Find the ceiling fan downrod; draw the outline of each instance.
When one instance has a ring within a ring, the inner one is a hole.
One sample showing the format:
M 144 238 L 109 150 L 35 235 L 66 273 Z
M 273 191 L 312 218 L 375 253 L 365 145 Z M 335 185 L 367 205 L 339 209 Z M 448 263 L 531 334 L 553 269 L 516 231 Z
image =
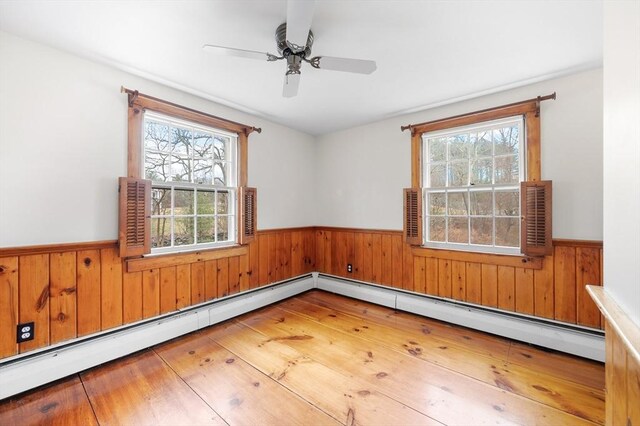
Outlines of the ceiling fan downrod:
M 278 26 L 275 32 L 275 35 L 278 52 L 284 57 L 288 57 L 287 52 L 291 54 L 299 55 L 306 59 L 311 53 L 311 49 L 313 44 L 314 38 L 312 31 L 310 29 L 308 36 L 307 41 L 305 46 L 299 46 L 291 43 L 286 40 L 286 33 L 287 25 L 286 22 Z

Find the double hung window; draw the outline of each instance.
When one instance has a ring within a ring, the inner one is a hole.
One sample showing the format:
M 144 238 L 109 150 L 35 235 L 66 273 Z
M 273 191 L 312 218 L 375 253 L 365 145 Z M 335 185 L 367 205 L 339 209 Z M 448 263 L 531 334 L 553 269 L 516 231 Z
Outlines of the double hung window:
M 470 251 L 484 251 L 498 253 L 520 253 L 520 182 L 526 180 L 525 159 L 526 148 L 523 116 L 519 115 L 455 128 L 423 133 L 422 138 L 424 217 L 424 244 L 429 247 L 462 249 Z
M 237 223 L 236 203 L 238 186 L 237 145 L 237 134 L 145 110 L 143 122 L 143 160 L 144 178 L 151 180 L 151 252 L 158 253 L 195 248 L 206 248 L 235 244 L 237 237 L 236 227 Z

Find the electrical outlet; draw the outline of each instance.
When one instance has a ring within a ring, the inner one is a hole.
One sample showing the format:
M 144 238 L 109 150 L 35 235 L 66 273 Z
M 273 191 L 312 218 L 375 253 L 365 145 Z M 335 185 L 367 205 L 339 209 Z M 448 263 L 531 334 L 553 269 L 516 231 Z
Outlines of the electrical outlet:
M 347 264 L 347 271 L 348 273 L 352 273 L 353 271 L 353 269 L 352 264 Z
M 34 322 L 18 324 L 17 329 L 17 343 L 21 343 L 32 340 L 34 339 L 35 331 L 35 326 Z

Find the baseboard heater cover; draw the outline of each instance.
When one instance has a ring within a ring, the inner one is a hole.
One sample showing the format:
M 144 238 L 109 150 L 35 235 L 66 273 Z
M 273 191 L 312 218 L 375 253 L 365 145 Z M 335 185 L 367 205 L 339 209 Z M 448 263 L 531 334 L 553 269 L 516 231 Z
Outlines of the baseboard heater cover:
M 431 297 L 367 283 L 359 282 L 321 274 L 317 279 L 316 286 L 319 289 L 388 307 L 409 312 L 482 331 L 595 360 L 604 363 L 605 355 L 604 335 L 599 333 L 539 320 L 502 313 L 496 310 L 489 310 L 466 305 L 462 305 Z
M 284 282 L 186 309 L 153 321 L 149 321 L 100 334 L 55 348 L 48 349 L 39 353 L 16 359 L 0 366 L 0 400 L 68 376 L 200 329 L 232 318 L 312 289 L 315 285 L 315 276 L 308 275 Z
M 47 348 L 40 353 L 30 354 L 0 364 L 0 400 L 155 345 L 277 302 L 315 288 L 360 300 L 428 317 L 603 362 L 604 358 L 604 335 L 528 318 L 523 318 L 495 311 L 455 303 L 401 290 L 314 273 L 308 275 L 189 308 L 157 319 L 127 326 L 63 345 L 59 347 Z

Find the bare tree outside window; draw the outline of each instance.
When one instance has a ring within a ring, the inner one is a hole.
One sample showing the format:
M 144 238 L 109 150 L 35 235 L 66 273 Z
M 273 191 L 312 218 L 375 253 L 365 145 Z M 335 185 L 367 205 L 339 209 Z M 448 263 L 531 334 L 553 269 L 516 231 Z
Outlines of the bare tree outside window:
M 520 248 L 520 225 L 519 184 L 523 176 L 520 157 L 524 143 L 522 137 L 522 117 L 509 119 L 462 128 L 458 131 L 454 129 L 423 135 L 425 159 L 424 172 L 426 242 L 471 246 L 485 246 L 491 248 Z
M 152 247 L 156 249 L 228 242 L 234 239 L 235 216 L 232 207 L 232 201 L 235 197 L 235 183 L 230 174 L 235 169 L 232 146 L 235 142 L 235 138 L 217 132 L 213 129 L 205 129 L 195 126 L 183 125 L 153 114 L 145 114 L 144 127 L 144 162 L 145 178 L 152 180 Z

